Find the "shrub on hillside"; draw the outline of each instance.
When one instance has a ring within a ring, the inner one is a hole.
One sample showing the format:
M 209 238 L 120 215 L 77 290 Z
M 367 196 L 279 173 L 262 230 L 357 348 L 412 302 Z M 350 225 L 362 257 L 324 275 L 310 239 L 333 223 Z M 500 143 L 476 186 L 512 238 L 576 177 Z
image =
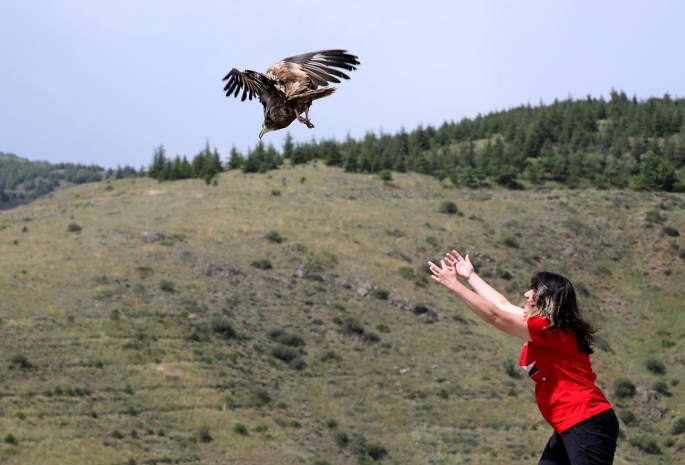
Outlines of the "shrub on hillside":
M 69 224 L 67 229 L 69 233 L 70 232 L 80 232 L 82 229 L 83 228 L 79 225 L 75 223 L 70 223 L 72 224 Z
M 428 313 L 432 312 L 431 311 L 431 309 L 426 306 L 427 305 L 419 304 L 415 304 L 412 310 L 412 312 L 416 315 L 420 315 Z
M 653 438 L 645 436 L 637 436 L 630 439 L 630 443 L 631 445 L 648 454 L 661 454 L 662 452 L 656 441 Z
M 298 357 L 289 362 L 289 365 L 293 368 L 299 371 L 300 371 L 306 368 L 306 363 L 302 358 Z
M 253 261 L 251 264 L 253 267 L 264 270 L 272 269 L 274 267 L 273 266 L 269 259 L 264 258 L 262 259 L 258 259 Z
M 202 323 L 198 323 L 191 328 L 191 332 L 184 335 L 184 340 L 195 342 L 209 342 L 210 338 L 208 325 Z
M 201 427 L 198 433 L 198 439 L 203 443 L 208 443 L 212 441 L 213 441 L 213 437 L 211 436 L 209 428 L 206 426 L 201 426 Z
M 348 334 L 352 333 L 353 334 L 364 335 L 364 327 L 356 318 L 352 317 L 346 317 L 342 322 L 342 327 L 343 333 Z
M 577 293 L 583 295 L 581 296 L 590 297 L 592 295 L 589 289 L 586 284 L 580 281 L 579 281 L 575 283 L 574 287 Z
M 360 433 L 355 432 L 350 435 L 350 439 L 348 445 L 349 450 L 353 453 L 359 455 L 365 456 L 367 452 L 367 441 L 364 435 Z
M 303 370 L 306 366 L 306 362 L 300 358 L 300 352 L 290 347 L 281 344 L 277 344 L 279 345 L 272 346 L 270 350 L 272 356 L 288 364 L 293 368 L 297 370 Z
M 172 281 L 166 280 L 162 280 L 160 283 L 160 289 L 165 292 L 174 293 L 175 291 L 174 283 Z
M 629 379 L 625 378 L 617 378 L 614 384 L 616 397 L 622 398 L 633 397 L 636 393 L 636 388 L 634 384 Z
M 337 428 L 338 424 L 338 421 L 335 419 L 329 419 L 326 424 L 329 429 L 333 429 Z
M 621 410 L 619 413 L 619 417 L 625 424 L 629 426 L 637 423 L 637 418 L 634 413 L 630 410 Z
M 663 363 L 658 360 L 654 359 L 650 359 L 646 361 L 646 368 L 653 373 L 658 374 L 665 374 L 666 370 L 666 369 Z
M 19 354 L 14 354 L 10 359 L 10 368 L 28 369 L 33 368 L 34 365 L 30 362 L 26 356 Z
M 330 360 L 334 360 L 339 361 L 342 359 L 333 349 L 325 349 L 321 354 L 319 358 L 321 361 L 326 362 Z
M 508 358 L 503 361 L 503 366 L 506 373 L 509 377 L 513 378 L 517 378 L 517 379 L 521 377 L 521 370 L 517 363 L 512 359 Z
M 305 341 L 298 335 L 292 333 L 286 332 L 282 327 L 276 327 L 269 330 L 267 334 L 272 341 L 288 346 L 293 347 L 302 347 L 305 345 Z
M 385 231 L 387 235 L 394 237 L 402 237 L 406 236 L 406 232 L 395 227 L 391 227 L 393 228 L 387 228 Z
M 509 281 L 513 279 L 514 277 L 511 272 L 498 266 L 496 270 L 496 273 L 499 278 Z
M 378 324 L 376 327 L 377 330 L 382 333 L 390 333 L 390 327 L 385 324 Z
M 670 396 L 673 394 L 669 391 L 668 386 L 665 382 L 661 381 L 657 381 L 653 383 L 652 388 L 655 391 L 666 396 Z
M 665 226 L 662 231 L 664 235 L 672 237 L 677 237 L 680 235 L 678 230 L 674 227 L 669 226 Z
M 379 179 L 383 181 L 388 182 L 393 180 L 391 170 L 385 169 L 381 170 L 378 174 Z
M 380 342 L 380 336 L 374 332 L 366 331 L 362 337 L 363 341 L 366 342 L 373 343 Z
M 520 243 L 518 238 L 512 235 L 505 235 L 502 239 L 502 243 L 507 246 L 513 248 L 518 248 L 520 247 Z
M 434 236 L 430 236 L 426 238 L 426 242 L 432 247 L 436 249 L 440 249 L 440 244 L 437 238 L 433 237 Z M 439 263 L 439 260 L 436 262 L 434 263 Z
M 267 232 L 264 237 L 266 239 L 270 241 L 275 243 L 279 243 L 279 244 L 287 240 L 276 231 L 272 230 L 272 231 Z
M 315 272 L 321 272 L 332 269 L 339 263 L 339 259 L 337 255 L 331 252 L 327 251 L 323 251 L 314 254 L 309 260 L 307 266 L 308 271 Z
M 438 208 L 438 212 L 444 214 L 458 214 L 459 212 L 458 206 L 452 201 L 444 201 L 442 202 L 441 202 Z
M 681 417 L 677 419 L 676 419 L 671 428 L 671 434 L 675 435 L 679 435 L 685 433 L 685 417 Z
M 611 353 L 615 353 L 614 352 L 608 341 L 603 337 L 599 335 L 595 335 L 595 346 L 599 349 L 605 352 Z
M 377 299 L 382 300 L 388 300 L 390 294 L 388 290 L 377 288 L 372 291 L 372 296 Z
M 404 261 L 408 263 L 412 263 L 412 257 L 399 250 L 395 249 L 387 253 L 388 256 Z
M 244 424 L 240 423 L 236 423 L 234 426 L 234 432 L 237 434 L 245 436 L 249 433 L 248 432 L 247 428 Z
M 646 222 L 653 223 L 663 223 L 666 219 L 661 214 L 658 210 L 652 210 L 648 212 L 647 213 L 645 219 Z
M 232 339 L 236 338 L 237 334 L 230 321 L 224 317 L 216 316 L 211 321 L 210 326 L 212 331 L 218 336 L 224 339 Z
M 333 434 L 333 438 L 336 443 L 339 447 L 346 448 L 349 443 L 349 435 L 345 432 L 336 430 L 331 434 Z
M 366 444 L 366 453 L 375 461 L 379 461 L 383 459 L 388 453 L 387 449 L 383 445 L 378 442 L 371 442 Z
M 403 278 L 409 280 L 414 280 L 416 276 L 414 271 L 412 267 L 405 266 L 398 268 L 398 274 Z

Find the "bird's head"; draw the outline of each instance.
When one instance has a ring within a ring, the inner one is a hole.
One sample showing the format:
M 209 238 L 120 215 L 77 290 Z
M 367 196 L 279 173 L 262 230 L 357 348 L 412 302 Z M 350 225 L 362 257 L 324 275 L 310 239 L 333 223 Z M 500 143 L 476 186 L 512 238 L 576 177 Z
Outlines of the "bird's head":
M 270 132 L 276 130 L 276 129 L 268 127 L 266 124 L 266 122 L 264 122 L 261 127 L 261 129 L 259 135 L 260 140 L 263 136 L 265 134 L 268 132 Z

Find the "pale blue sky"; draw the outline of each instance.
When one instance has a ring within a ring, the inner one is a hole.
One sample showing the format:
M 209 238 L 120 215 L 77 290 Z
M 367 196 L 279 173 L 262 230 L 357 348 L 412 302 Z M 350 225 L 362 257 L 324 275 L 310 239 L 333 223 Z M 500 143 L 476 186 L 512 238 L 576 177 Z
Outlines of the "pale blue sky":
M 2 0 L 0 10 L 0 150 L 34 160 L 99 164 L 105 167 L 149 165 L 155 147 L 163 143 L 169 155 L 195 155 L 208 140 L 226 159 L 232 144 L 243 152 L 257 143 L 262 119 L 261 104 L 225 98 L 221 79 L 232 68 L 263 71 L 284 56 L 329 48 L 345 48 L 359 57 L 361 65 L 332 97 L 315 102 L 312 109 L 313 130 L 295 122 L 289 129 L 296 141 L 327 138 L 362 137 L 368 131 L 393 133 L 404 127 L 409 131 L 421 124 L 438 126 L 446 121 L 530 103 L 590 95 L 607 97 L 612 87 L 642 99 L 652 96 L 685 96 L 685 62 L 682 49 L 685 43 L 685 2 L 671 1 L 440 0 L 376 2 L 351 0 L 334 2 L 167 0 Z M 286 130 L 266 134 L 264 139 L 280 149 Z

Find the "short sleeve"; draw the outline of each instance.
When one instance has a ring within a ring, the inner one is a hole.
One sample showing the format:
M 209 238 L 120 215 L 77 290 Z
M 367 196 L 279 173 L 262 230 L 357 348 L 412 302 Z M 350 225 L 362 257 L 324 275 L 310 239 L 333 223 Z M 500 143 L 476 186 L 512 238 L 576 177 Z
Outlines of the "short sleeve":
M 545 328 L 549 327 L 550 323 L 547 319 L 535 316 L 527 319 L 528 328 L 530 333 L 532 342 L 539 346 L 544 346 L 543 331 Z

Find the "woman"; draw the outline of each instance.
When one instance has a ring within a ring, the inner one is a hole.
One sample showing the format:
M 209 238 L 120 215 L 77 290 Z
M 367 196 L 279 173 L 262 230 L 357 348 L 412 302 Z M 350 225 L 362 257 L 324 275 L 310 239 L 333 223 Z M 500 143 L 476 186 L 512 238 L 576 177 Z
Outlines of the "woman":
M 520 358 L 520 364 L 535 383 L 535 399 L 542 415 L 554 430 L 542 454 L 539 464 L 612 464 L 618 435 L 618 420 L 609 402 L 594 383 L 596 376 L 592 370 L 589 355 L 593 353 L 594 328 L 583 320 L 577 305 L 575 292 L 571 283 L 560 275 L 548 272 L 536 272 L 531 279 L 531 288 L 525 294 L 525 308 L 516 307 L 475 273 L 468 255 L 464 258 L 455 250 L 441 261 L 441 267 L 429 261 L 432 278 L 455 294 L 478 316 L 498 329 L 525 341 Z M 466 280 L 475 292 L 463 285 L 458 278 Z

